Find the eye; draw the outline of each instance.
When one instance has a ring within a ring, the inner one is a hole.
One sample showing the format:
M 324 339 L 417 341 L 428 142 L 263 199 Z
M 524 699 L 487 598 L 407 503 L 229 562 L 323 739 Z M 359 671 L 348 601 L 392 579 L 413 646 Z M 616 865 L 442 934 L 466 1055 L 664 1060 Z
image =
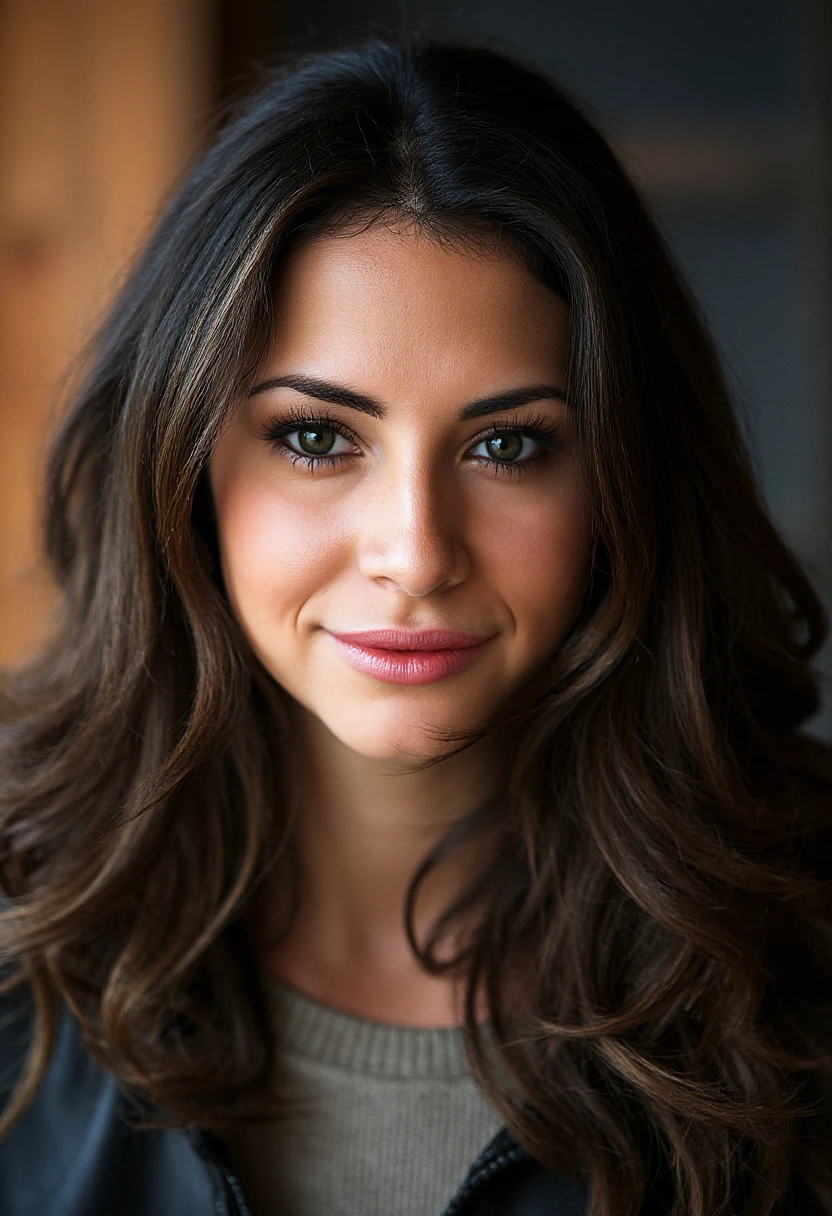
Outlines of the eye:
M 305 416 L 295 411 L 290 411 L 288 416 L 272 419 L 265 424 L 261 432 L 262 436 L 280 455 L 289 460 L 295 465 L 299 463 L 311 472 L 323 467 L 339 465 L 353 456 L 357 442 L 355 436 L 343 425 L 330 418 Z
M 538 441 L 531 437 L 518 431 L 493 434 L 477 443 L 471 453 L 476 455 L 476 448 L 486 449 L 481 455 L 486 459 L 504 462 L 516 461 L 522 458 L 528 459 L 539 445 Z
M 348 453 L 350 445 L 344 436 L 330 427 L 319 425 L 310 425 L 304 428 L 289 432 L 284 436 L 284 440 L 292 441 L 286 445 L 301 455 L 316 457 L 343 455 Z M 338 442 L 344 445 L 343 449 L 338 449 Z
M 558 450 L 561 442 L 560 427 L 545 415 L 533 415 L 513 422 L 494 427 L 485 435 L 476 441 L 470 451 L 470 456 L 497 475 L 523 476 L 538 467 Z

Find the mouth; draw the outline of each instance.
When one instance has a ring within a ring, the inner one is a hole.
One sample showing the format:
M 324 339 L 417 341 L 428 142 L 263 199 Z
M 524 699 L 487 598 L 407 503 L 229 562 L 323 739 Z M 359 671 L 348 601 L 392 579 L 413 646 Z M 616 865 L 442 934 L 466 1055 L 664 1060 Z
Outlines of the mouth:
M 358 670 L 382 682 L 409 685 L 428 684 L 457 674 L 475 662 L 494 635 L 486 636 L 451 630 L 406 631 L 396 628 L 356 633 L 329 633 L 340 654 Z

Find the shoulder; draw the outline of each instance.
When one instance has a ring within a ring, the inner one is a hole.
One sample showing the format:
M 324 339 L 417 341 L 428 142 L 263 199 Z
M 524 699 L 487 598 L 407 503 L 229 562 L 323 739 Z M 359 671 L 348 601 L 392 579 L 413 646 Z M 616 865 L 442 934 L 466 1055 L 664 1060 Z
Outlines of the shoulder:
M 79 1024 L 66 1006 L 62 1006 L 54 1050 L 46 1076 L 32 1104 L 0 1144 L 0 1211 L 6 1216 L 102 1216 L 117 1211 L 126 1216 L 172 1216 L 186 1211 L 197 1216 L 217 1212 L 214 1180 L 182 1130 L 136 1131 L 127 1123 L 127 1102 L 115 1079 L 103 1070 L 85 1049 Z M 26 986 L 0 996 L 0 1106 L 4 1109 L 23 1066 L 34 1027 L 33 1003 Z

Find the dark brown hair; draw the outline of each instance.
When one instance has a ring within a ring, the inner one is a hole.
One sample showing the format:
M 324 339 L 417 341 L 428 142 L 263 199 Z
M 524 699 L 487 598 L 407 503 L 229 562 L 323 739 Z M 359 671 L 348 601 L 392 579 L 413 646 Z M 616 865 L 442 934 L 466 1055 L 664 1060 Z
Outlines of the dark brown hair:
M 572 336 L 567 379 L 592 501 L 596 547 L 586 595 L 569 637 L 489 726 L 520 731 L 516 761 L 501 809 L 506 849 L 485 877 L 482 922 L 464 959 L 472 1066 L 514 1135 L 546 1166 L 589 1183 L 592 1216 L 633 1214 L 664 1169 L 680 1213 L 777 1212 L 790 1194 L 832 1214 L 832 929 L 829 749 L 799 730 L 820 704 L 812 663 L 827 630 L 820 600 L 764 509 L 711 340 L 648 212 L 603 138 L 556 84 L 502 52 L 411 37 L 371 39 L 284 58 L 252 101 L 222 132 L 172 200 L 101 331 L 87 377 L 51 446 L 45 497 L 45 542 L 63 597 L 50 644 L 4 680 L 0 734 L 0 947 L 13 983 L 30 984 L 39 1016 L 27 1070 L 0 1127 L 7 1129 L 31 1100 L 45 1072 L 61 1000 L 81 1019 L 90 1051 L 123 1082 L 176 1120 L 221 1129 L 251 1114 L 269 1058 L 268 1034 L 240 924 L 262 875 L 286 860 L 281 753 L 284 695 L 254 658 L 224 595 L 204 470 L 222 424 L 255 368 L 271 325 L 270 282 L 289 243 L 356 219 L 411 222 L 432 239 L 497 238 L 570 305 Z M 528 1033 L 514 1037 L 504 1004 L 506 966 L 531 956 L 534 993 Z M 500 1069 L 478 1039 L 472 994 L 485 984 Z M 414 944 L 426 967 L 439 967 L 434 941 Z

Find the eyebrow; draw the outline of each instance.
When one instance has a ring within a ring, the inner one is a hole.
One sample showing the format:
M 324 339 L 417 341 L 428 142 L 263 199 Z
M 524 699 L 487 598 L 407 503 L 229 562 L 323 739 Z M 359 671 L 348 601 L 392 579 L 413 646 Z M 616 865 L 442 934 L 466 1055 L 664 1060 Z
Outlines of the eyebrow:
M 307 376 L 288 374 L 266 380 L 254 386 L 249 392 L 249 397 L 280 388 L 290 388 L 309 397 L 354 409 L 382 420 L 387 414 L 387 408 L 382 402 L 368 395 L 359 393 L 344 386 Z M 556 386 L 544 384 L 538 384 L 509 390 L 471 402 L 460 410 L 459 419 L 463 421 L 521 407 L 534 401 L 553 399 L 568 404 L 565 392 Z

